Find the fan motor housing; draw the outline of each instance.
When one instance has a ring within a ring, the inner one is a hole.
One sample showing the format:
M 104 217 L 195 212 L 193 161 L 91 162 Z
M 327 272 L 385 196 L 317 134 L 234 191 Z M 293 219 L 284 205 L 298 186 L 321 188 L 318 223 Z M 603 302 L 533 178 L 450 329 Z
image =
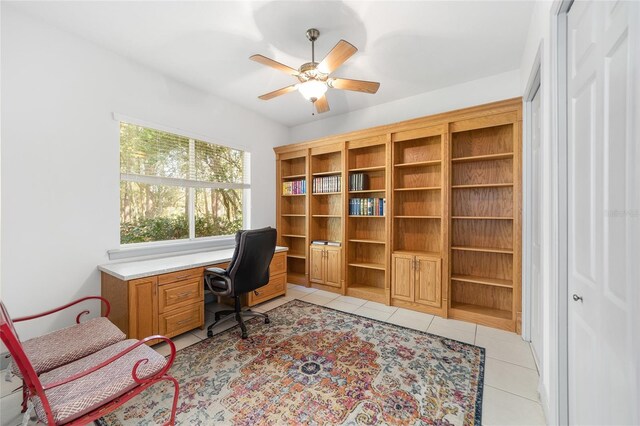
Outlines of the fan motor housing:
M 313 80 L 326 81 L 328 77 L 328 74 L 323 73 L 317 70 L 318 62 L 309 62 L 300 66 L 299 71 L 300 74 L 296 77 L 302 82 L 304 82 L 309 80 Z

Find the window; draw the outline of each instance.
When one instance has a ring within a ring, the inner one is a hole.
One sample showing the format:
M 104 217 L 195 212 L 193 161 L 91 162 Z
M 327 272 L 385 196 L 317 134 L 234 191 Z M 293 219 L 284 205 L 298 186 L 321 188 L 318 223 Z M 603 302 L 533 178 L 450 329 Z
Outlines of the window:
M 127 123 L 120 122 L 120 244 L 139 243 L 231 235 L 243 227 L 246 216 L 243 202 L 249 195 L 249 153 L 166 132 Z

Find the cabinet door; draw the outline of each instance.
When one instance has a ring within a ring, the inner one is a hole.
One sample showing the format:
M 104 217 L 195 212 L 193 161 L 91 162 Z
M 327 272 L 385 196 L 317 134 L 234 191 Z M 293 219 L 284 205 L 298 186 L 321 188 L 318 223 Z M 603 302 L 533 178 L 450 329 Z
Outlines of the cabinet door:
M 341 249 L 328 248 L 326 251 L 326 265 L 325 284 L 331 286 L 337 287 L 341 287 Z
M 158 334 L 158 323 L 157 276 L 150 277 L 129 281 L 129 329 L 128 338 L 139 339 L 153 335 Z
M 324 252 L 325 252 L 323 247 L 316 247 L 312 246 L 310 250 L 310 281 L 318 283 L 324 283 L 324 272 L 323 268 Z
M 415 273 L 415 302 L 418 303 L 436 307 L 441 307 L 441 259 L 427 258 L 418 256 L 416 264 L 417 266 Z
M 414 301 L 414 268 L 413 268 L 415 257 L 410 255 L 398 254 L 393 254 L 392 259 L 392 274 L 391 297 L 397 299 L 412 302 Z

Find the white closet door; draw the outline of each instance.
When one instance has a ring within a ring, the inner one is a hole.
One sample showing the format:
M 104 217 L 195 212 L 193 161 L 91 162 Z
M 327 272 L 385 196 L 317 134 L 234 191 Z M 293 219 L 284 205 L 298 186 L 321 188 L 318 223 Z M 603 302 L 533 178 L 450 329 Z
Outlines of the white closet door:
M 633 350 L 639 329 L 636 317 L 640 258 L 637 243 L 640 238 L 638 223 L 638 199 L 640 195 L 638 140 L 634 127 L 638 119 L 638 100 L 634 93 L 634 85 L 638 84 L 637 58 L 639 54 L 638 2 L 619 2 L 575 1 L 569 12 L 568 21 L 568 233 L 569 321 L 569 415 L 571 424 L 621 425 L 638 423 L 637 355 Z
M 541 364 L 543 352 L 542 326 L 543 328 L 542 293 L 542 230 L 541 226 L 542 210 L 542 165 L 541 132 L 541 90 L 539 89 L 531 101 L 531 147 L 530 151 L 531 159 L 530 165 L 531 169 L 531 203 L 530 207 L 531 219 L 531 275 L 530 279 L 531 291 L 531 342 L 538 367 L 542 368 Z

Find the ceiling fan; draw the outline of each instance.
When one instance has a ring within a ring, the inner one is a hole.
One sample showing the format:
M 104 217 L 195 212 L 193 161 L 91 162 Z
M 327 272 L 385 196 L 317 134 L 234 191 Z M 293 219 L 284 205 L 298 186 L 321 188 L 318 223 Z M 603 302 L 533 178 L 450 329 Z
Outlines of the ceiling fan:
M 320 63 L 315 62 L 315 42 L 321 33 L 313 27 L 305 32 L 312 45 L 312 60 L 302 65 L 297 70 L 262 55 L 257 54 L 250 57 L 251 60 L 287 73 L 297 78 L 300 82 L 259 96 L 263 100 L 269 100 L 275 97 L 297 90 L 301 93 L 303 97 L 315 104 L 316 110 L 320 113 L 329 111 L 329 106 L 325 94 L 329 88 L 354 91 L 375 94 L 381 84 L 377 82 L 330 77 L 328 76 L 358 51 L 356 47 L 344 40 L 339 41 Z

